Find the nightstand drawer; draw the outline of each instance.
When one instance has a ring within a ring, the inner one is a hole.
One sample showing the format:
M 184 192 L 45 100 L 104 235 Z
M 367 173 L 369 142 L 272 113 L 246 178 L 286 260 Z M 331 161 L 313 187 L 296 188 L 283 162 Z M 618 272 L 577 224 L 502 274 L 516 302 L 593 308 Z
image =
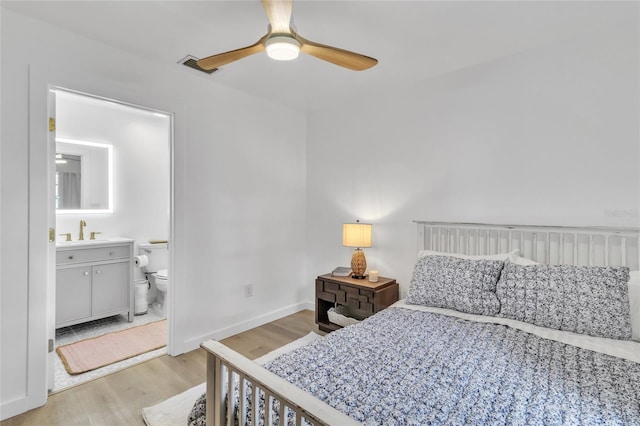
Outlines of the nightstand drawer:
M 329 302 L 336 303 L 344 303 L 345 301 L 344 293 L 339 290 L 339 285 L 334 283 L 327 282 L 320 280 L 316 280 L 316 297 Z
M 342 304 L 346 304 L 355 309 L 362 310 L 369 313 L 373 313 L 374 295 L 374 291 L 359 288 L 350 285 L 340 284 L 324 281 L 317 281 L 318 297 L 326 301 Z
M 340 285 L 335 283 L 328 282 L 324 282 L 324 291 L 330 292 L 334 292 L 339 290 L 340 289 Z
M 346 293 L 340 284 L 323 281 L 319 281 L 319 283 L 317 286 L 319 289 L 319 293 L 318 297 L 322 298 L 324 300 L 330 301 L 336 303 L 346 303 L 347 300 Z
M 359 294 L 359 290 L 357 287 L 353 287 L 348 285 L 340 285 L 340 289 L 343 291 L 344 291 L 350 295 L 357 295 Z
M 322 292 L 318 292 L 317 297 L 323 300 L 324 300 L 335 303 L 336 301 L 336 295 L 332 293 Z
M 355 296 L 349 297 L 349 294 L 347 298 L 346 304 L 352 308 L 363 311 L 369 313 L 374 313 L 373 306 L 373 299 L 369 304 L 369 299 L 363 296 Z
M 365 296 L 368 300 L 373 300 L 374 294 L 374 292 L 369 290 L 360 289 L 359 293 L 361 296 Z

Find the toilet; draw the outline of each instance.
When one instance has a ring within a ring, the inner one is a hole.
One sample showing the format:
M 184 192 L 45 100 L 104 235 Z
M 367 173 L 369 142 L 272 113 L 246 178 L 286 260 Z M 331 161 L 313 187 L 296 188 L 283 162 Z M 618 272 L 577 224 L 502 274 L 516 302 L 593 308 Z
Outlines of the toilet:
M 154 244 L 148 243 L 140 243 L 138 246 L 139 254 L 147 256 L 149 262 L 142 269 L 146 274 L 151 286 L 156 288 L 156 300 L 152 303 L 152 308 L 159 316 L 166 317 L 166 296 L 169 283 L 168 276 L 168 243 L 158 243 Z
M 157 290 L 156 301 L 152 306 L 155 311 L 161 316 L 166 317 L 166 296 L 168 284 L 167 269 L 162 269 L 151 275 L 155 278 L 155 285 Z

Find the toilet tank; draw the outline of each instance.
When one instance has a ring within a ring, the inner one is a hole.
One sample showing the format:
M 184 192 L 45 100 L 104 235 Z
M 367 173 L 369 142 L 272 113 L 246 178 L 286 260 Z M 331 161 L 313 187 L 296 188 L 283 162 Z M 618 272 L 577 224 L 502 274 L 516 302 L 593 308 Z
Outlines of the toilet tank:
M 168 269 L 168 243 L 162 243 L 154 244 L 146 243 L 140 243 L 138 246 L 139 255 L 146 255 L 149 261 L 147 266 L 143 269 L 151 273 L 156 272 L 162 269 Z

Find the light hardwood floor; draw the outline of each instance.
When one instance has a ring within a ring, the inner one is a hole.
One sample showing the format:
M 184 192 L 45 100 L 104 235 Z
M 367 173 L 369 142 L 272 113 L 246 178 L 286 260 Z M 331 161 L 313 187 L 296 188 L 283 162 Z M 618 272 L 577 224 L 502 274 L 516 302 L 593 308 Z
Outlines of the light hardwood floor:
M 1 422 L 1 426 L 34 425 L 101 425 L 110 426 L 133 425 L 145 425 L 141 413 L 141 408 L 155 404 L 205 381 L 206 373 L 206 356 L 204 350 L 199 349 L 176 357 L 164 355 L 87 383 L 50 395 L 46 405 Z M 223 343 L 249 358 L 254 359 L 295 340 L 313 331 L 321 334 L 314 322 L 313 311 L 305 310 L 234 336 L 222 340 Z

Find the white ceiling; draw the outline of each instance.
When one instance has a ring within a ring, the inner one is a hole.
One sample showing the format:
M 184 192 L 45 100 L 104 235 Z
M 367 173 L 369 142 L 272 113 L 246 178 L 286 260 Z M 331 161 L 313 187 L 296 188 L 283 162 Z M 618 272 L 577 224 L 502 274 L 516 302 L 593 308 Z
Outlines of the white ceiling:
M 629 12 L 630 3 L 566 1 L 314 1 L 294 0 L 293 15 L 298 32 L 307 39 L 376 57 L 380 63 L 370 70 L 355 72 L 303 55 L 293 62 L 276 62 L 261 53 L 226 66 L 220 71 L 209 76 L 176 63 L 187 55 L 203 57 L 252 44 L 266 32 L 268 22 L 260 1 L 12 1 L 2 0 L 2 7 L 48 22 L 159 63 L 178 67 L 184 72 L 197 74 L 206 82 L 213 81 L 296 108 L 309 111 L 329 107 L 362 93 L 404 85 L 589 32 L 615 27 Z

